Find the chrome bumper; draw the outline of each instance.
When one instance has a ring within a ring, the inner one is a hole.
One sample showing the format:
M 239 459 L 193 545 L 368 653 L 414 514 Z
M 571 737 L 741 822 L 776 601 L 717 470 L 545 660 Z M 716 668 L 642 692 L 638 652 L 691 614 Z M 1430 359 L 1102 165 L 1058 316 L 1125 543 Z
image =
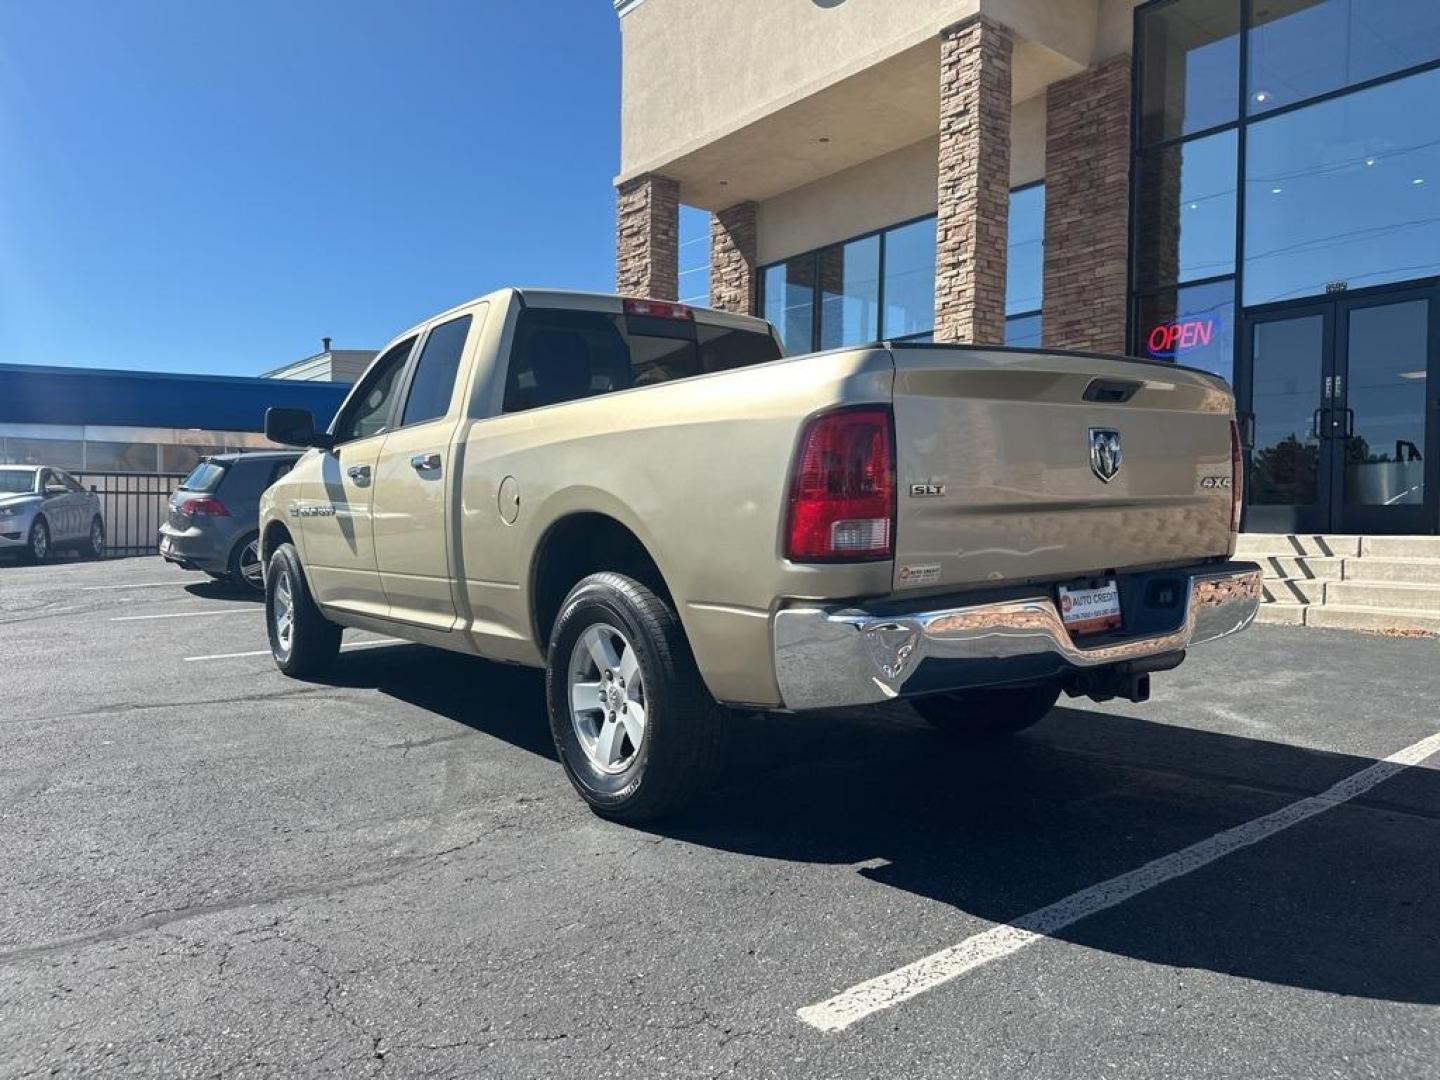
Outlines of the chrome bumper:
M 876 703 L 899 697 L 1033 680 L 1175 652 L 1240 631 L 1253 621 L 1261 599 L 1261 570 L 1253 563 L 1229 563 L 1188 571 L 1189 588 L 1178 625 L 1164 632 L 1080 648 L 1065 627 L 1053 599 L 1048 595 L 900 615 L 876 615 L 853 607 L 803 606 L 780 609 L 774 620 L 774 644 L 777 679 L 785 707 L 798 710 Z

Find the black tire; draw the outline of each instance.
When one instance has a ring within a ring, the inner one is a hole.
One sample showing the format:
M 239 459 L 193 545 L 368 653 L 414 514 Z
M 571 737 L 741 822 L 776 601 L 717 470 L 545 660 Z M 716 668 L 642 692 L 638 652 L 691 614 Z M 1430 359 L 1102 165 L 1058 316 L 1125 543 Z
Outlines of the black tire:
M 100 516 L 96 515 L 92 520 L 90 529 L 84 549 L 84 554 L 90 559 L 98 559 L 103 556 L 105 548 L 105 528 L 103 520 Z
M 296 549 L 288 542 L 277 547 L 271 558 L 265 578 L 265 598 L 267 633 L 275 663 L 283 674 L 299 678 L 320 674 L 330 667 L 338 654 L 343 628 L 324 618 L 309 592 Z M 288 597 L 291 620 L 288 641 L 283 630 L 277 626 L 277 597 Z
M 1036 724 L 1052 710 L 1062 691 L 1058 683 L 1043 683 L 1030 686 L 972 690 L 915 699 L 911 703 L 916 712 L 930 724 L 950 737 L 964 741 L 983 741 L 1011 735 Z
M 32 523 L 27 540 L 27 544 L 22 557 L 26 563 L 37 564 L 47 561 L 53 553 L 52 538 L 48 523 L 43 516 L 37 516 Z
M 635 824 L 674 814 L 709 791 L 722 770 L 731 720 L 705 688 L 675 612 L 648 587 L 624 575 L 607 572 L 591 575 L 577 584 L 564 601 L 550 637 L 546 671 L 547 701 L 552 733 L 561 763 L 577 792 L 599 816 Z M 633 649 L 643 691 L 644 728 L 640 743 L 614 773 L 601 769 L 581 743 L 577 720 L 572 715 L 570 680 L 572 660 L 590 628 L 614 628 Z
M 228 573 L 222 576 L 238 588 L 257 596 L 265 595 L 266 589 L 260 569 L 261 564 L 258 548 L 259 538 L 257 533 L 242 537 L 233 547 L 228 563 Z M 253 546 L 254 564 L 249 563 L 247 555 Z M 253 566 L 254 576 L 247 576 L 247 566 Z

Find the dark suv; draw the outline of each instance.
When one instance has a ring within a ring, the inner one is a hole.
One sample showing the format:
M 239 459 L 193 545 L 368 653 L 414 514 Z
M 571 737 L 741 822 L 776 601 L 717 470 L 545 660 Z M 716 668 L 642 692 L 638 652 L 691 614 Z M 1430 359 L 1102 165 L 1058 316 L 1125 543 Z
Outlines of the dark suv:
M 216 455 L 202 459 L 169 500 L 168 520 L 160 527 L 160 556 L 189 570 L 200 570 L 217 579 L 224 579 L 263 595 L 263 577 L 258 551 L 258 508 L 261 493 L 292 468 L 301 455 L 292 451 Z

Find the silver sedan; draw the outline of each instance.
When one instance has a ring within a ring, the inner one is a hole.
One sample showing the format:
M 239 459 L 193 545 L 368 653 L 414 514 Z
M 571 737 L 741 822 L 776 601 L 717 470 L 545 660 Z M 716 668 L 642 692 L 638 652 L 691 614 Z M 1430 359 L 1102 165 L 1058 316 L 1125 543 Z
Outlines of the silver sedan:
M 87 490 L 65 470 L 44 466 L 0 465 L 0 552 L 19 551 L 27 561 L 42 562 L 60 547 L 77 548 L 90 557 L 99 557 L 105 549 L 105 524 L 98 496 Z

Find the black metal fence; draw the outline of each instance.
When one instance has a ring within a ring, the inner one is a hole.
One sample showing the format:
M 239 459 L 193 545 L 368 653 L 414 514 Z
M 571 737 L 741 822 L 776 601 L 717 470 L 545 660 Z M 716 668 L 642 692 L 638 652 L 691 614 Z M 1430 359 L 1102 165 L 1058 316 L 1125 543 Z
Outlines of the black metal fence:
M 158 531 L 168 514 L 168 498 L 184 478 L 183 474 L 108 472 L 76 472 L 76 477 L 85 487 L 98 495 L 106 525 L 106 554 L 117 557 L 157 553 Z

